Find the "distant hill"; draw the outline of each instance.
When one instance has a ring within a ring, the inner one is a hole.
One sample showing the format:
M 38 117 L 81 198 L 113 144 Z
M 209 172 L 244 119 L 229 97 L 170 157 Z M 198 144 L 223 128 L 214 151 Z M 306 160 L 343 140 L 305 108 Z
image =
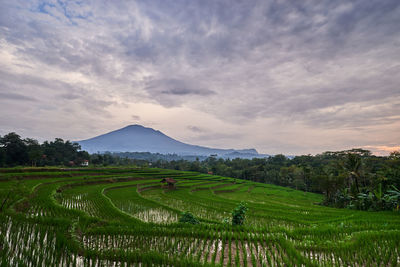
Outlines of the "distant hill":
M 78 141 L 82 148 L 90 153 L 117 152 L 146 152 L 166 154 L 209 156 L 215 154 L 219 157 L 225 157 L 237 158 L 235 157 L 245 158 L 262 157 L 268 155 L 261 155 L 254 149 L 245 149 L 241 150 L 229 149 L 219 149 L 200 146 L 187 144 L 176 140 L 164 134 L 160 131 L 138 125 L 132 125 L 95 137 L 86 140 Z

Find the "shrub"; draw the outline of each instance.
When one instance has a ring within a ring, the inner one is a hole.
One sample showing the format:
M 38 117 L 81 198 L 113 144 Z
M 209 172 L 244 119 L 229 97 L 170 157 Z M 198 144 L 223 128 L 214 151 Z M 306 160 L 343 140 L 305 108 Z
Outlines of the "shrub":
M 246 203 L 242 201 L 232 212 L 232 225 L 243 225 L 243 224 L 245 220 L 245 215 L 248 209 L 247 205 Z
M 186 223 L 194 224 L 198 224 L 200 223 L 198 219 L 194 217 L 194 215 L 188 211 L 182 213 L 180 219 L 179 217 L 179 222 Z

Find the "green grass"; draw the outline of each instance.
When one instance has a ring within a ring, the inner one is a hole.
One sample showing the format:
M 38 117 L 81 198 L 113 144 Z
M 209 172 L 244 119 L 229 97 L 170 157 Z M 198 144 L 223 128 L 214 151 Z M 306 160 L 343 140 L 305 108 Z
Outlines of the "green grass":
M 4 210 L 0 214 L 0 266 L 107 266 L 114 265 L 129 266 L 133 265 L 176 266 L 395 266 L 400 265 L 400 214 L 395 212 L 369 212 L 331 208 L 319 205 L 323 196 L 282 187 L 211 175 L 159 169 L 118 168 L 74 169 L 44 168 L 15 168 L 0 170 L 0 204 L 6 198 L 10 190 L 15 193 L 6 203 Z M 230 218 L 232 211 L 240 201 L 246 201 L 249 208 L 244 226 L 233 226 L 223 223 L 224 218 Z M 178 219 L 182 211 L 189 211 L 201 221 L 199 225 L 178 224 Z M 159 182 L 166 177 L 174 178 L 177 182 L 175 190 L 166 187 Z

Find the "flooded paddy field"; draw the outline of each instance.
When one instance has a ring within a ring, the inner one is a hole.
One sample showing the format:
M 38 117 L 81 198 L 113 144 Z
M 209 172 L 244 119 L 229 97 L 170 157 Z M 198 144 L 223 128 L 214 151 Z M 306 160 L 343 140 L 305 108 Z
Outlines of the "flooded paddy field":
M 369 212 L 331 208 L 318 205 L 323 196 L 282 187 L 223 177 L 196 173 L 150 168 L 123 168 L 39 169 L 6 170 L 0 173 L 0 203 L 4 203 L 0 216 L 0 266 L 214 266 L 400 266 L 400 215 L 395 212 Z M 228 223 L 232 211 L 241 201 L 245 201 L 249 209 L 243 226 L 233 226 Z M 179 223 L 181 212 L 190 211 L 201 222 L 196 225 Z M 172 185 L 162 182 L 166 177 L 176 181 Z

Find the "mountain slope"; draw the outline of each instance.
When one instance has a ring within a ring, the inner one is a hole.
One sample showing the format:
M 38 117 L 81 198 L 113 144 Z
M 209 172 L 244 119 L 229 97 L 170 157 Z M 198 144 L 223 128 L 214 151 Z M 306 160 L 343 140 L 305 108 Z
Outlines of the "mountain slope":
M 231 149 L 217 149 L 193 145 L 187 144 L 176 140 L 166 135 L 159 131 L 139 125 L 132 125 L 92 138 L 86 140 L 78 141 L 82 148 L 90 153 L 105 152 L 105 151 L 116 152 L 146 152 L 166 154 L 170 154 L 174 153 L 180 155 L 199 155 L 208 156 L 214 154 L 218 154 L 219 156 L 231 154 L 240 156 L 241 154 L 251 156 L 251 155 L 258 156 L 258 152 L 254 149 L 237 150 Z

